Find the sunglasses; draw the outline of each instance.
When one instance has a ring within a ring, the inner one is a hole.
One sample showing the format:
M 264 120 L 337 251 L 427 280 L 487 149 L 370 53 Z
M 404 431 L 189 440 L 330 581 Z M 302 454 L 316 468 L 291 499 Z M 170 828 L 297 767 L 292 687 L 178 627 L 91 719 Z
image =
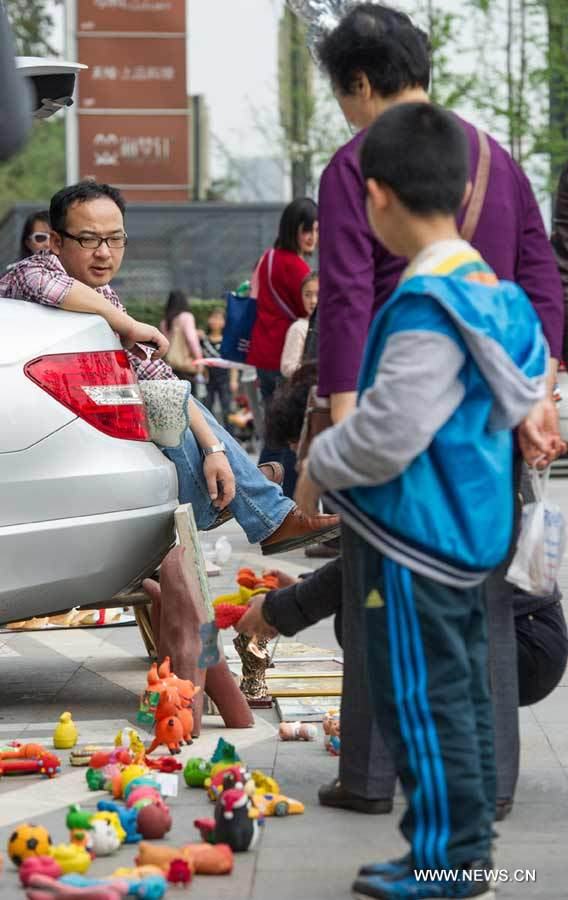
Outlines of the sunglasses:
M 40 232 L 35 232 L 30 235 L 30 239 L 38 243 L 43 243 L 49 241 L 50 237 L 50 233 Z

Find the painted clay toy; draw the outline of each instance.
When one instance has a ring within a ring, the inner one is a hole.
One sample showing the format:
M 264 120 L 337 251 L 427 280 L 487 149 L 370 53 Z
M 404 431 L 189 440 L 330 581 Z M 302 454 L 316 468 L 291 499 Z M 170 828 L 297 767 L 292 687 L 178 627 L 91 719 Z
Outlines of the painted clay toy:
M 156 718 L 155 737 L 146 753 L 150 754 L 160 746 L 165 745 L 171 754 L 181 753 L 181 745 L 184 740 L 184 728 L 177 715 L 178 709 L 177 699 L 174 691 L 170 689 L 161 694 L 156 711 Z
M 183 765 L 170 756 L 168 757 L 165 756 L 155 760 L 145 757 L 145 763 L 151 770 L 155 770 L 159 772 L 171 774 L 182 770 Z
M 127 896 L 128 885 L 125 881 L 119 888 L 118 881 L 114 886 L 100 887 L 78 887 L 66 884 L 59 880 L 42 875 L 36 874 L 31 877 L 26 893 L 27 900 L 120 900 Z
M 56 726 L 53 737 L 53 746 L 57 749 L 70 749 L 74 747 L 78 739 L 78 731 L 74 723 L 70 712 L 64 712 L 60 717 L 59 724 Z
M 137 864 L 144 866 L 153 865 L 158 866 L 164 873 L 168 872 L 170 864 L 177 859 L 183 859 L 196 874 L 209 875 L 219 875 L 230 874 L 234 864 L 233 850 L 227 844 L 194 843 L 178 848 L 169 847 L 161 845 L 157 846 L 143 841 L 139 845 L 136 860 Z
M 316 739 L 317 735 L 317 730 L 315 726 L 299 722 L 292 723 L 286 722 L 281 722 L 279 728 L 279 736 L 281 741 L 312 741 Z
M 66 819 L 66 826 L 70 832 L 70 842 L 84 846 L 88 846 L 88 837 L 87 832 L 91 830 L 92 826 L 91 822 L 93 813 L 82 810 L 79 804 L 74 804 L 69 807 Z
M 79 745 L 73 749 L 69 757 L 70 764 L 77 767 L 90 766 L 93 755 L 100 752 L 106 752 L 107 748 L 93 744 Z
M 91 829 L 89 833 L 90 839 L 90 848 L 96 857 L 103 857 L 111 855 L 116 852 L 120 848 L 122 841 L 113 824 L 108 820 L 97 818 L 93 818 L 91 822 Z
M 186 861 L 181 859 L 171 861 L 166 878 L 169 883 L 177 885 L 187 886 L 191 883 L 192 877 L 192 870 Z
M 254 783 L 250 774 L 242 764 L 238 764 L 221 770 L 205 781 L 205 785 L 209 799 L 215 802 L 225 790 L 234 789 L 242 790 L 251 795 L 254 790 Z
M 52 843 L 50 835 L 46 828 L 32 824 L 22 823 L 15 828 L 8 841 L 7 848 L 8 855 L 14 864 L 19 867 L 23 861 L 31 857 L 47 856 L 51 854 L 51 849 Z
M 329 741 L 327 748 L 328 752 L 333 756 L 340 756 L 340 737 L 336 736 L 330 736 Z
M 216 802 L 214 820 L 208 819 L 201 819 L 195 820 L 194 824 L 201 834 L 204 840 L 214 844 L 219 843 L 227 843 L 234 852 L 243 852 L 252 849 L 255 845 L 258 838 L 260 812 L 252 806 L 251 798 L 242 790 L 231 789 L 223 792 Z
M 218 763 L 226 763 L 228 766 L 242 761 L 234 745 L 230 744 L 223 737 L 219 738 L 214 752 L 211 757 L 211 763 L 214 765 Z
M 161 795 L 161 791 L 160 784 L 152 774 L 148 773 L 137 777 L 129 782 L 124 791 L 124 800 L 127 801 L 133 792 L 143 787 L 149 787 L 156 791 Z
M 144 806 L 154 803 L 163 801 L 160 791 L 153 787 L 146 785 L 136 787 L 130 791 L 126 800 L 126 804 L 127 808 L 133 808 L 140 809 Z
M 92 821 L 95 826 L 97 821 L 103 821 L 111 825 L 114 830 L 120 845 L 125 842 L 126 837 L 126 833 L 121 824 L 120 819 L 117 813 L 113 811 L 98 811 L 93 814 Z
M 253 794 L 253 803 L 265 817 L 282 817 L 290 815 L 294 815 L 303 814 L 305 810 L 304 804 L 294 799 L 281 794 L 276 794 L 267 793 L 263 794 Z
M 161 875 L 151 875 L 145 878 L 132 880 L 130 879 L 91 879 L 75 875 L 73 876 L 65 876 L 61 879 L 61 883 L 70 887 L 94 887 L 111 888 L 126 883 L 127 887 L 127 896 L 135 898 L 144 898 L 144 900 L 161 900 L 167 889 L 167 884 L 165 878 Z
M 125 844 L 136 843 L 141 840 L 142 836 L 138 831 L 137 826 L 137 809 L 128 809 L 124 806 L 113 801 L 101 800 L 97 804 L 97 809 L 102 812 L 113 812 L 117 814 L 120 820 L 121 825 L 126 834 L 124 841 Z
M 148 770 L 146 766 L 138 765 L 130 765 L 122 770 L 120 777 L 120 792 L 119 797 L 124 797 L 127 789 L 130 783 L 143 777 L 148 774 Z
M 33 856 L 24 860 L 19 867 L 18 871 L 18 875 L 23 886 L 28 886 L 31 875 L 38 874 L 46 875 L 55 879 L 60 878 L 63 873 L 61 868 L 57 862 L 50 856 Z
M 60 761 L 58 757 L 49 752 L 45 752 L 39 759 L 26 759 L 22 758 L 14 759 L 0 759 L 0 776 L 7 775 L 39 774 L 51 779 L 60 773 Z
M 185 781 L 188 787 L 204 787 L 205 780 L 211 776 L 212 763 L 202 758 L 197 757 L 193 757 L 187 760 L 183 773 Z
M 137 731 L 129 727 L 124 727 L 116 736 L 114 742 L 115 747 L 130 750 L 135 757 L 143 757 L 145 752 L 144 745 Z
M 83 874 L 87 872 L 92 862 L 92 857 L 85 848 L 75 844 L 61 844 L 52 848 L 51 853 L 52 857 L 60 866 L 64 874 L 76 873 Z
M 87 784 L 90 790 L 95 791 L 105 790 L 108 781 L 102 769 L 97 769 L 89 767 L 85 774 Z
M 278 782 L 273 778 L 258 770 L 254 770 L 251 775 L 255 788 L 255 793 L 269 793 L 276 794 L 280 793 L 280 788 Z
M 146 806 L 137 811 L 137 829 L 144 839 L 149 840 L 158 840 L 163 838 L 170 830 L 172 826 L 172 819 L 171 814 L 167 806 L 162 802 Z

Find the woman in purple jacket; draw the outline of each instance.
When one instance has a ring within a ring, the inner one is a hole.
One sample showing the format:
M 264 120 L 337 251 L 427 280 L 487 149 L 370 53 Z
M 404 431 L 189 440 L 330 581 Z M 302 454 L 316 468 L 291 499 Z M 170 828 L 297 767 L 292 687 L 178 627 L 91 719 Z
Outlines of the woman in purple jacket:
M 365 185 L 359 169 L 359 152 L 367 127 L 387 108 L 398 102 L 428 101 L 430 61 L 427 37 L 403 14 L 374 3 L 357 4 L 317 46 L 318 56 L 331 81 L 341 110 L 358 134 L 335 154 L 322 176 L 319 199 L 320 223 L 319 394 L 330 397 L 333 420 L 339 422 L 353 409 L 358 373 L 367 333 L 375 312 L 391 295 L 406 264 L 404 259 L 393 257 L 371 234 L 366 215 Z M 497 142 L 482 135 L 470 123 L 462 122 L 471 147 L 471 182 L 476 180 L 482 142 L 488 141 L 490 163 L 485 198 L 471 242 L 501 279 L 514 280 L 524 288 L 540 318 L 551 349 L 550 395 L 521 426 L 518 439 L 527 462 L 554 458 L 562 447 L 552 392 L 561 347 L 564 312 L 560 280 L 535 197 L 525 174 Z M 343 642 L 345 656 L 342 740 L 339 779 L 320 789 L 320 803 L 367 812 L 388 812 L 392 807 L 394 772 L 387 751 L 375 726 L 367 694 L 362 611 L 355 602 L 344 603 Z M 505 580 L 506 564 L 487 581 L 490 636 L 490 673 L 495 707 L 498 819 L 511 809 L 518 772 L 519 747 L 513 589 Z M 345 600 L 360 597 L 362 574 L 358 556 L 358 537 L 346 527 L 342 530 Z

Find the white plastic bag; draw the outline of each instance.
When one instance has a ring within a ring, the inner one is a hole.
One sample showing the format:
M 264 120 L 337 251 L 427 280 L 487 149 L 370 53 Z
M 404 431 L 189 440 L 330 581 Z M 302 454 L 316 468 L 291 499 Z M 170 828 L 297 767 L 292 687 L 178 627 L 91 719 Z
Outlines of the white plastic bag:
M 535 501 L 523 507 L 521 530 L 515 554 L 505 579 L 531 594 L 544 595 L 552 594 L 566 545 L 566 527 L 564 517 L 558 505 L 551 503 L 546 497 L 550 471 L 550 466 L 542 474 L 535 469 L 531 470 L 531 485 L 534 493 Z

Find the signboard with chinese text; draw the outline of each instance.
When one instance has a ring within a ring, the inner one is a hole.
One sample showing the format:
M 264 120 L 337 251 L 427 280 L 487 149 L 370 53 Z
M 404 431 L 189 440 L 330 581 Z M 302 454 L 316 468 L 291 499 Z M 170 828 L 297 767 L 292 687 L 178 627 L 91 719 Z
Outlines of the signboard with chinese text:
M 141 32 L 154 33 L 159 32 L 186 33 L 186 9 L 185 0 L 77 0 L 77 24 L 79 32 Z
M 191 196 L 190 138 L 191 120 L 188 103 L 187 67 L 186 0 L 66 0 L 68 34 L 73 34 L 71 57 L 83 62 L 89 67 L 79 81 L 76 111 L 76 138 L 69 142 L 68 178 L 90 177 L 117 185 L 123 190 L 127 199 L 162 200 L 188 200 Z
M 78 105 L 84 109 L 121 109 L 144 108 L 181 109 L 187 105 L 186 76 L 186 49 L 184 37 L 176 38 L 145 38 L 127 39 L 119 37 L 110 37 L 105 39 L 80 37 L 78 41 L 79 60 L 90 67 L 80 76 L 78 90 Z
M 191 120 L 186 115 L 164 116 L 138 116 L 134 114 L 117 116 L 84 115 L 81 120 L 80 177 L 92 177 L 101 182 L 109 182 L 124 189 L 127 199 L 135 199 L 131 191 L 136 193 L 136 199 L 155 200 L 187 200 L 189 179 L 189 147 L 188 132 Z

